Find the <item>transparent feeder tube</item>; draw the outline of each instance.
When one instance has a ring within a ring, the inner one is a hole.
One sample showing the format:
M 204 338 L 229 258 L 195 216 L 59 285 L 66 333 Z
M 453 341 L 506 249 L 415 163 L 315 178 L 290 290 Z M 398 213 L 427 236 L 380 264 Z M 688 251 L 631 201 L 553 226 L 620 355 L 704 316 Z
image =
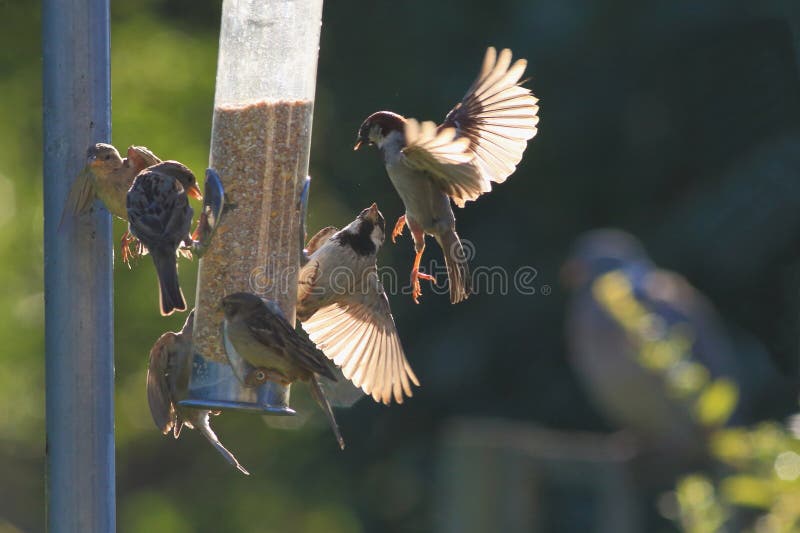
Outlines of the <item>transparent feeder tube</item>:
M 301 225 L 299 199 L 308 170 L 309 155 L 322 7 L 322 0 L 224 0 L 223 4 L 211 145 L 210 166 L 219 173 L 226 191 L 226 208 L 210 248 L 199 263 L 194 334 L 195 352 L 209 360 L 220 363 L 227 362 L 221 331 L 223 316 L 220 304 L 225 295 L 241 291 L 252 292 L 277 301 L 290 323 L 294 324 Z M 281 389 L 278 385 L 269 382 L 262 387 Z

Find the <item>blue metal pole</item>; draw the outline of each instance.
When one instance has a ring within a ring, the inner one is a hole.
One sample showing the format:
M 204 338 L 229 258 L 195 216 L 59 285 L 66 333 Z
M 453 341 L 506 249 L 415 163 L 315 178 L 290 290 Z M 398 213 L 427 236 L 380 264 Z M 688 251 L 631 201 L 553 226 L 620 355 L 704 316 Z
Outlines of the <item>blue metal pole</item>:
M 43 82 L 45 258 L 47 488 L 47 523 L 49 532 L 109 533 L 115 531 L 115 469 L 114 465 L 112 239 L 110 214 L 103 210 L 72 220 L 59 230 L 59 221 L 70 184 L 84 164 L 86 149 L 91 143 L 110 140 L 109 0 L 43 0 Z

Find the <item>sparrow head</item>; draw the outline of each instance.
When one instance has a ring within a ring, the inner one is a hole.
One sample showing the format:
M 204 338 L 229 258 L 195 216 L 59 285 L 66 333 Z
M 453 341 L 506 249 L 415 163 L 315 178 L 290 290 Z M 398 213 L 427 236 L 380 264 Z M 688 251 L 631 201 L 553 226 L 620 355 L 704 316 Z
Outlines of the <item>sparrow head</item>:
M 200 200 L 203 198 L 202 194 L 197 184 L 196 178 L 190 169 L 181 163 L 176 161 L 165 161 L 149 167 L 150 171 L 158 173 L 172 177 L 178 180 L 182 185 L 188 196 Z
M 607 272 L 626 267 L 636 263 L 650 265 L 650 260 L 641 243 L 632 235 L 621 230 L 613 229 L 597 229 L 580 236 L 573 246 L 569 259 L 563 266 L 560 273 L 563 284 L 569 288 L 574 289 L 580 287 L 589 281 Z
M 230 320 L 239 317 L 244 317 L 266 313 L 283 317 L 283 313 L 277 303 L 271 300 L 266 300 L 253 293 L 241 292 L 225 296 L 222 300 L 222 305 L 226 319 Z
M 102 143 L 98 143 L 88 148 L 87 153 L 87 165 L 94 170 L 112 171 L 117 169 L 122 166 L 123 161 L 119 153 L 115 147 L 109 144 Z
M 369 116 L 362 124 L 359 130 L 354 150 L 358 150 L 363 144 L 371 145 L 375 145 L 381 148 L 386 138 L 395 131 L 402 136 L 404 132 L 406 119 L 400 115 L 387 111 L 379 111 Z
M 385 240 L 385 220 L 382 214 L 378 209 L 377 204 L 373 203 L 369 208 L 365 209 L 346 227 L 335 236 L 340 244 L 351 247 L 355 253 L 359 255 L 375 255 Z

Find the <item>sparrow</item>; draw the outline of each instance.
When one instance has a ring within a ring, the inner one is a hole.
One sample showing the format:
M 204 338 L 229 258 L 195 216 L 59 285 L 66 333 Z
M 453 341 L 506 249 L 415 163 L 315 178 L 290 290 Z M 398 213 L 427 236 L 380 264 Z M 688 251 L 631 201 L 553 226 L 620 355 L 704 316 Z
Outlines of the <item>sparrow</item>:
M 127 222 L 127 214 L 125 206 L 125 197 L 136 175 L 147 167 L 162 161 L 145 146 L 130 146 L 127 151 L 127 156 L 124 160 L 115 147 L 109 144 L 99 143 L 88 147 L 85 167 L 72 184 L 61 220 L 63 226 L 67 215 L 78 216 L 88 212 L 95 198 L 100 199 L 111 214 Z M 120 246 L 123 261 L 130 266 L 132 255 L 130 248 L 133 239 L 127 230 L 122 237 Z
M 175 255 L 182 243 L 189 244 L 193 242 L 189 234 L 193 215 L 193 210 L 187 198 L 187 191 L 197 187 L 194 174 L 184 165 L 175 161 L 167 161 L 147 168 L 137 175 L 127 195 L 126 201 L 130 233 L 140 240 L 150 253 L 154 262 L 159 281 L 159 298 L 161 315 L 167 316 L 176 311 L 186 311 L 186 303 L 179 285 L 177 265 Z
M 265 300 L 254 294 L 241 292 L 225 296 L 221 302 L 224 311 L 223 336 L 229 358 L 240 357 L 252 367 L 243 380 L 246 386 L 258 386 L 269 380 L 286 386 L 298 380 L 309 384 L 313 396 L 325 413 L 341 449 L 345 446 L 329 402 L 320 385 L 319 375 L 336 382 L 335 376 L 324 354 L 318 350 L 312 342 L 298 334 L 285 318 L 277 303 L 271 300 Z M 239 366 L 232 360 L 234 368 Z
M 198 430 L 230 464 L 246 475 L 250 474 L 238 461 L 234 455 L 223 446 L 210 426 L 210 414 L 218 415 L 220 411 L 213 411 L 182 407 L 177 402 L 187 394 L 191 369 L 192 351 L 192 334 L 194 310 L 188 316 L 180 332 L 166 332 L 158 339 L 150 351 L 147 375 L 147 396 L 152 418 L 159 430 L 165 435 L 172 432 L 175 439 L 179 437 L 183 426 Z
M 405 356 L 390 308 L 388 299 L 377 273 L 377 254 L 385 238 L 385 219 L 374 202 L 341 231 L 329 226 L 318 232 L 309 242 L 305 250 L 309 260 L 300 270 L 298 283 L 297 316 L 310 339 L 342 370 L 344 377 L 378 401 L 389 404 L 393 398 L 398 403 L 402 403 L 405 395 L 412 396 L 411 383 L 419 387 L 419 382 Z
M 498 54 L 492 46 L 486 52 L 480 73 L 464 97 L 447 115 L 443 123 L 438 126 L 429 121 L 422 122 L 388 111 L 379 111 L 366 118 L 360 127 L 354 149 L 358 150 L 363 144 L 377 146 L 381 152 L 389 178 L 404 203 L 406 213 L 397 220 L 392 233 L 393 243 L 407 224 L 413 239 L 416 254 L 411 273 L 412 296 L 416 304 L 421 293 L 419 279 L 435 280 L 431 275 L 421 273 L 419 269 L 427 235 L 433 236 L 443 251 L 448 272 L 451 304 L 461 302 L 469 296 L 471 287 L 467 258 L 455 229 L 455 219 L 450 200 L 460 207 L 492 189 L 492 182 L 501 183 L 515 171 L 529 140 L 537 134 L 538 101 L 529 90 L 519 84 L 528 62 L 522 58 L 511 64 L 512 52 L 506 48 Z
M 618 230 L 603 229 L 590 232 L 579 239 L 562 271 L 563 280 L 573 293 L 568 309 L 566 330 L 571 362 L 597 407 L 615 425 L 633 430 L 656 448 L 666 450 L 672 455 L 697 458 L 704 454 L 709 431 L 742 415 L 733 409 L 751 404 L 738 398 L 750 393 L 746 381 L 754 366 L 746 372 L 739 362 L 733 344 L 721 325 L 721 320 L 708 300 L 680 275 L 658 268 L 648 256 L 640 242 L 631 235 Z M 702 403 L 708 391 L 715 391 L 719 417 L 704 419 Z

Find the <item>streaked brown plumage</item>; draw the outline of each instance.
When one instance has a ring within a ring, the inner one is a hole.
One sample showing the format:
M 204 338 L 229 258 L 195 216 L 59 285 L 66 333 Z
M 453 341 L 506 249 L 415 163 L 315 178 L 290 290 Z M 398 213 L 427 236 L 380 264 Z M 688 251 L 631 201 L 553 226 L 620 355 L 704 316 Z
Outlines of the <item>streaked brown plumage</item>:
M 211 427 L 209 418 L 211 414 L 217 415 L 220 413 L 206 410 L 182 407 L 177 402 L 186 395 L 190 376 L 192 355 L 192 332 L 194 311 L 191 311 L 180 333 L 166 332 L 158 339 L 150 351 L 147 375 L 147 398 L 154 423 L 163 434 L 172 433 L 175 439 L 179 437 L 183 426 L 198 430 L 230 464 L 246 475 L 250 474 L 238 461 L 234 455 L 224 447 Z
M 419 122 L 388 111 L 380 111 L 369 116 L 360 127 L 355 149 L 364 144 L 374 144 L 381 150 L 389 177 L 405 205 L 406 214 L 397 221 L 392 238 L 398 237 L 407 223 L 412 234 L 416 255 L 411 275 L 413 300 L 417 303 L 420 292 L 419 279 L 433 279 L 419 271 L 426 235 L 433 235 L 444 252 L 449 277 L 451 302 L 456 303 L 468 298 L 471 289 L 469 269 L 462 244 L 455 230 L 455 219 L 450 202 L 451 198 L 459 207 L 491 190 L 493 182 L 500 183 L 515 171 L 529 140 L 537 134 L 538 112 L 537 99 L 519 81 L 528 63 L 523 58 L 511 64 L 511 50 L 505 49 L 498 54 L 491 46 L 486 53 L 481 72 L 460 103 L 450 111 L 441 125 L 437 127 L 433 122 Z
M 308 382 L 313 396 L 325 413 L 341 448 L 345 446 L 329 402 L 320 385 L 318 374 L 336 382 L 336 377 L 330 368 L 325 355 L 316 348 L 312 342 L 299 335 L 286 320 L 277 304 L 270 300 L 265 300 L 254 294 L 241 292 L 225 296 L 222 301 L 225 317 L 223 329 L 226 346 L 230 344 L 237 354 L 254 368 L 244 379 L 246 385 L 257 386 L 268 380 L 287 385 L 297 381 Z
M 87 150 L 86 166 L 73 183 L 68 196 L 61 222 L 63 224 L 67 216 L 78 216 L 89 211 L 95 199 L 99 199 L 112 215 L 127 221 L 127 214 L 125 203 L 127 193 L 136 175 L 147 167 L 162 161 L 145 146 L 130 146 L 127 151 L 127 157 L 123 159 L 115 147 L 109 144 L 97 143 Z M 132 239 L 126 230 L 121 242 L 121 253 L 123 261 L 127 264 L 131 258 L 130 247 Z
M 363 210 L 353 222 L 340 231 L 330 227 L 323 229 L 310 240 L 306 250 L 310 257 L 299 273 L 297 315 L 311 339 L 324 354 L 340 367 L 345 377 L 375 400 L 388 404 L 393 400 L 402 404 L 405 395 L 412 396 L 411 384 L 420 385 L 405 356 L 396 328 L 387 297 L 377 274 L 377 253 L 385 238 L 385 221 L 375 203 L 370 208 Z
M 159 280 L 159 298 L 161 314 L 167 316 L 176 311 L 186 311 L 186 303 L 179 285 L 176 258 L 176 252 L 182 243 L 191 243 L 190 230 L 193 214 L 193 210 L 188 201 L 187 191 L 197 187 L 195 176 L 187 167 L 176 161 L 167 161 L 150 167 L 137 175 L 127 195 L 127 208 L 130 232 L 141 241 L 148 250 L 153 260 Z

